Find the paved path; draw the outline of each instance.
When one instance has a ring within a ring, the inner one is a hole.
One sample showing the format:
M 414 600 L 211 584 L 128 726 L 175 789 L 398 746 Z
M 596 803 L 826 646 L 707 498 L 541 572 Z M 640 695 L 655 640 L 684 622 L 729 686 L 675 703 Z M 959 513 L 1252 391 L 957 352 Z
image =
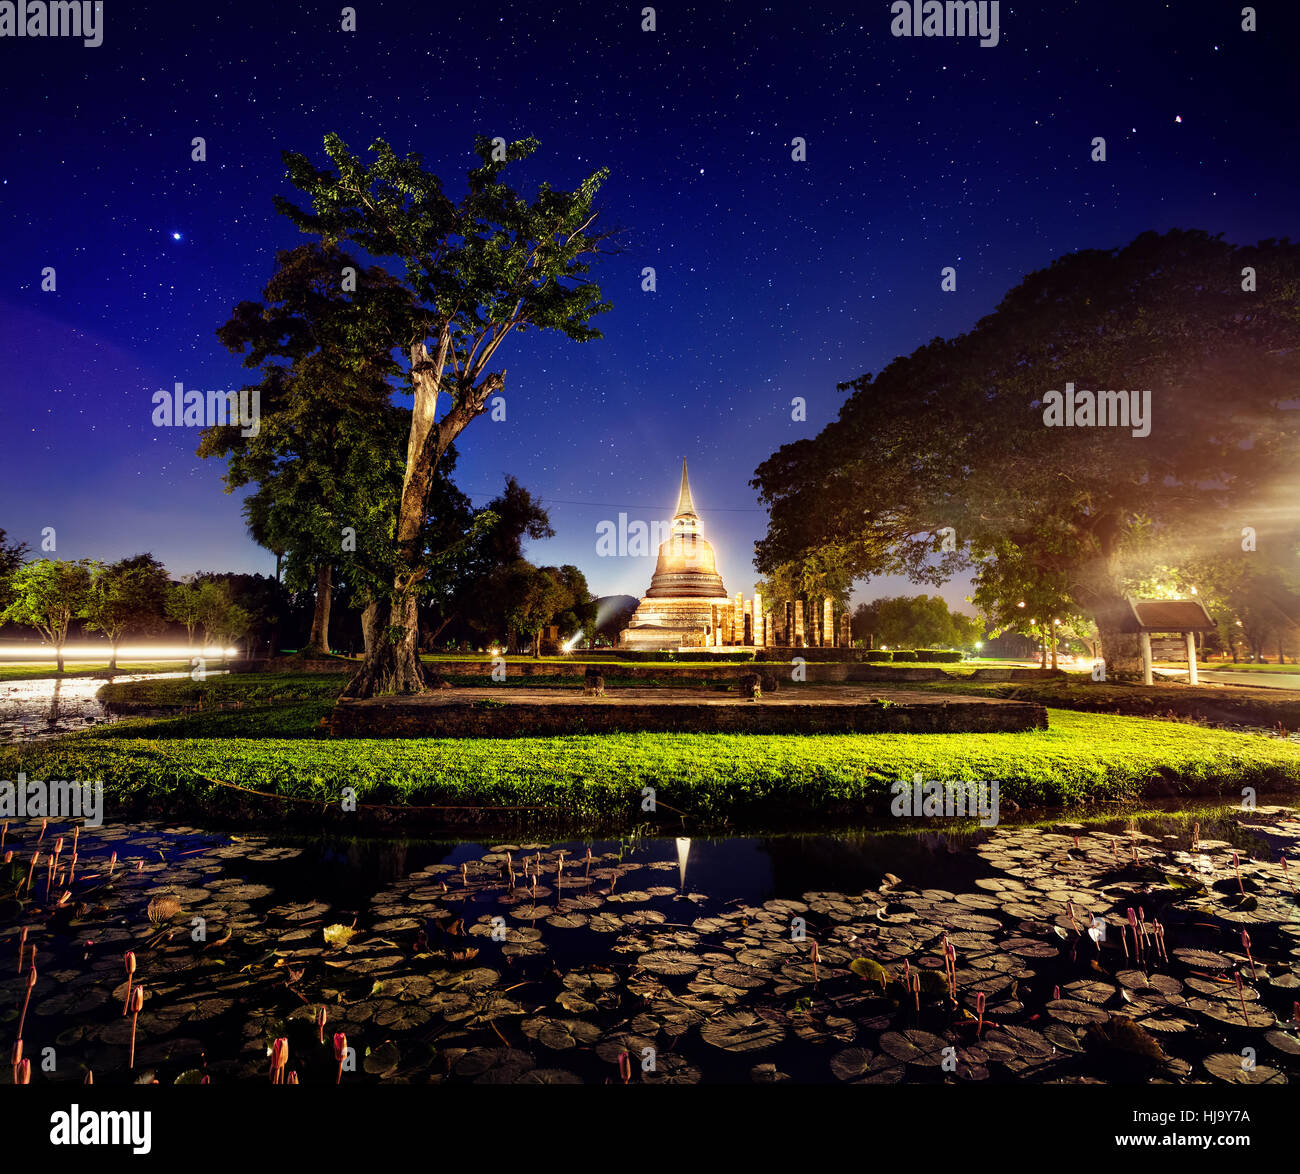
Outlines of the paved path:
M 1279 689 L 1300 690 L 1300 668 L 1294 673 L 1209 671 L 1202 669 L 1198 672 L 1201 684 L 1211 684 L 1215 683 L 1254 686 Z M 1156 670 L 1173 676 L 1186 677 L 1188 670 L 1168 668 Z

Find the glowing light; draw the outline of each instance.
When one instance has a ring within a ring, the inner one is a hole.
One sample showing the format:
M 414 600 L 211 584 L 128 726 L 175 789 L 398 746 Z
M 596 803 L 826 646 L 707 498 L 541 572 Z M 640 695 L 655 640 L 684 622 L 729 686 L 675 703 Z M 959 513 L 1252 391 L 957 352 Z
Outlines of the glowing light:
M 565 653 L 571 652 L 582 636 L 582 632 L 580 631 L 563 644 L 562 648 Z
M 132 645 L 119 645 L 117 660 L 156 661 L 187 661 L 196 656 L 218 658 L 239 655 L 239 649 L 235 647 L 224 648 L 214 645 L 204 647 Z M 13 660 L 37 660 L 54 662 L 56 658 L 55 650 L 47 644 L 0 646 L 0 661 Z M 106 644 L 66 644 L 63 650 L 64 661 L 108 662 L 112 651 Z

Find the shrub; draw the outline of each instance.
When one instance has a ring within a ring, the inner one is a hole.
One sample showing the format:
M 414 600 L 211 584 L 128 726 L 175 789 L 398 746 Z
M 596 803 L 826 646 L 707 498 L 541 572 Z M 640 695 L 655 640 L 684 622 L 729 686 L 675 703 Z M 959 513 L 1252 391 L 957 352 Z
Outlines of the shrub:
M 959 651 L 928 649 L 917 649 L 913 654 L 916 661 L 934 663 L 955 663 L 961 661 L 963 654 Z
M 875 649 L 868 649 L 863 654 L 863 660 L 867 662 L 891 662 L 894 658 L 894 652 Z

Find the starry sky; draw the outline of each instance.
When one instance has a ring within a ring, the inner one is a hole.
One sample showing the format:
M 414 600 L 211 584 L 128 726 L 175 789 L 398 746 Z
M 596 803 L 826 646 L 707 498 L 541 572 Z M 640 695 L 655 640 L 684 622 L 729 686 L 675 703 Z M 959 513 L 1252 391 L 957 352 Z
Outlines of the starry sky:
M 4 99 L 0 183 L 7 277 L 0 292 L 0 527 L 37 547 L 43 526 L 55 527 L 58 556 L 111 559 L 149 549 L 177 576 L 199 569 L 272 572 L 275 559 L 247 538 L 238 497 L 223 493 L 221 463 L 196 459 L 197 430 L 152 426 L 152 393 L 163 388 L 239 388 L 249 377 L 214 335 L 238 300 L 260 297 L 276 251 L 306 240 L 272 209 L 273 194 L 291 195 L 279 152 L 302 150 L 323 164 L 322 136 L 336 131 L 357 151 L 382 136 L 400 153 L 415 151 L 458 192 L 475 134 L 539 138 L 542 149 L 512 175 L 529 192 L 542 179 L 569 188 L 601 165 L 612 173 L 598 200 L 604 222 L 625 229 L 624 252 L 601 262 L 597 276 L 614 309 L 600 319 L 604 340 L 582 345 L 531 332 L 505 348 L 507 421 L 477 420 L 461 438 L 457 482 L 481 506 L 513 475 L 546 502 L 557 537 L 528 547 L 534 562 L 579 564 L 597 594 L 642 594 L 654 560 L 595 557 L 599 522 L 670 516 L 683 457 L 728 590 L 753 591 L 752 547 L 766 523 L 749 483 L 756 466 L 782 443 L 819 432 L 843 402 L 835 385 L 976 323 L 1024 274 L 1073 249 L 1120 246 L 1145 229 L 1203 228 L 1239 241 L 1295 235 L 1300 214 L 1292 0 L 1258 4 L 1259 32 L 1242 32 L 1239 3 L 1002 2 L 997 47 L 969 38 L 894 38 L 888 1 L 655 4 L 656 32 L 642 32 L 642 1 L 425 3 L 373 0 L 356 4 L 356 32 L 342 31 L 341 5 L 284 0 L 193 5 L 105 0 L 102 46 L 63 39 L 0 39 Z M 885 579 L 859 586 L 858 598 L 924 589 Z M 957 291 L 940 291 L 942 267 L 957 268 Z M 1106 138 L 1107 162 L 1090 161 L 1093 137 Z M 190 160 L 194 136 L 206 139 L 206 162 Z M 657 291 L 641 291 L 644 267 L 656 268 Z M 792 420 L 793 398 L 805 397 L 807 420 Z M 958 603 L 970 585 L 954 581 L 944 593 Z M 57 290 L 41 290 L 45 267 L 55 267 Z M 806 161 L 791 158 L 795 137 L 806 140 Z

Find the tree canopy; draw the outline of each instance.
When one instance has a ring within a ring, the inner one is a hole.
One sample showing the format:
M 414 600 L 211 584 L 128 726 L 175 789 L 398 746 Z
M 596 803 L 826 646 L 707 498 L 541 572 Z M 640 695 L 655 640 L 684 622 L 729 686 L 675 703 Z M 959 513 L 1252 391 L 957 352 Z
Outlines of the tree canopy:
M 391 344 L 403 350 L 414 399 L 394 540 L 385 637 L 368 646 L 366 664 L 345 690 L 354 696 L 422 690 L 425 678 L 417 654 L 418 621 L 416 588 L 428 570 L 419 549 L 435 470 L 451 444 L 505 387 L 506 370 L 494 368 L 494 360 L 509 336 L 534 329 L 555 331 L 580 343 L 600 337 L 591 320 L 609 308 L 588 273 L 591 261 L 609 241 L 609 233 L 596 231 L 593 200 L 607 172 L 597 170 L 568 193 L 543 182 L 534 198 L 528 200 L 501 179 L 506 167 L 535 153 L 537 141 L 475 140 L 478 165 L 469 171 L 464 194 L 454 199 L 416 153 L 401 157 L 382 139 L 371 145 L 372 162 L 363 161 L 336 135 L 328 135 L 323 146 L 332 166 L 320 169 L 302 154 L 285 152 L 288 179 L 308 198 L 308 208 L 278 198 L 276 207 L 300 228 L 329 245 L 348 240 L 374 257 L 398 259 L 414 302 L 408 324 L 393 331 Z
M 924 583 L 940 583 L 962 569 L 1019 562 L 1008 583 L 1030 574 L 1097 621 L 1106 658 L 1131 666 L 1136 650 L 1112 622 L 1127 581 L 1147 564 L 1198 549 L 1230 556 L 1244 526 L 1264 540 L 1293 550 L 1294 510 L 1300 478 L 1294 458 L 1300 416 L 1300 247 L 1284 240 L 1236 247 L 1201 231 L 1145 233 L 1123 248 L 1077 251 L 1026 277 L 973 330 L 954 339 L 938 339 L 840 387 L 850 393 L 837 418 L 816 437 L 785 445 L 757 469 L 753 484 L 770 510 L 769 530 L 756 547 L 761 571 L 833 554 L 854 578 L 898 572 Z M 1144 426 L 1050 426 L 1067 384 L 1077 391 L 1149 391 L 1150 414 Z

